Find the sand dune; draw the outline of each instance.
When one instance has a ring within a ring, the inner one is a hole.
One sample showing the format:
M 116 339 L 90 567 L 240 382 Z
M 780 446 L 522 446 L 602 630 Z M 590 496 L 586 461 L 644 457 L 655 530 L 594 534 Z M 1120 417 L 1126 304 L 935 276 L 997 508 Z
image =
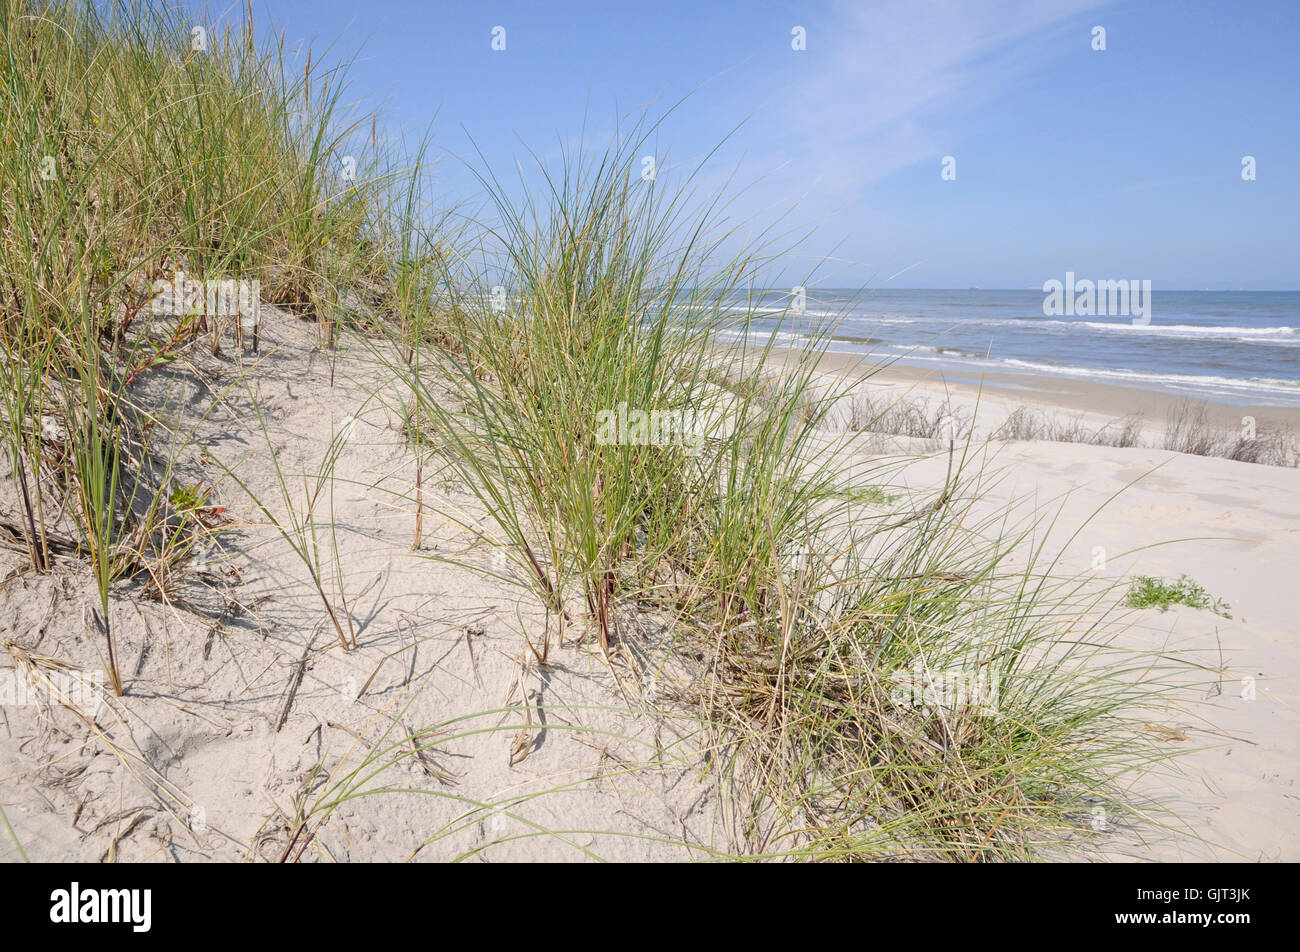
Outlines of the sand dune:
M 411 552 L 413 468 L 379 381 L 356 354 L 331 369 L 314 345 L 314 330 L 284 314 L 272 315 L 259 358 L 244 354 L 245 386 L 221 389 L 229 373 L 216 362 L 157 386 L 183 386 L 190 414 L 217 403 L 197 438 L 234 530 L 224 551 L 210 552 L 203 586 L 187 589 L 188 605 L 164 605 L 119 592 L 111 605 L 130 697 L 104 700 L 92 724 L 58 706 L 8 705 L 0 749 L 8 816 L 31 858 L 163 860 L 295 856 L 307 839 L 334 859 L 439 859 L 468 854 L 494 859 L 675 859 L 728 848 L 720 796 L 700 769 L 704 739 L 693 723 L 644 708 L 654 685 L 619 683 L 627 668 L 609 666 L 591 644 L 564 646 L 543 672 L 530 665 L 519 634 L 540 640 L 541 617 L 519 590 L 440 559 L 443 555 L 493 565 L 494 552 L 463 526 L 430 517 L 420 550 Z M 1201 705 L 1151 725 L 1172 748 L 1198 748 L 1171 767 L 1137 778 L 1137 789 L 1172 810 L 1167 835 L 1114 830 L 1096 851 L 1097 859 L 1300 859 L 1297 725 L 1299 656 L 1292 584 L 1300 574 L 1300 471 L 1143 449 L 1023 441 L 988 445 L 989 469 L 1003 475 L 982 505 L 1060 510 L 1053 530 L 1064 572 L 1096 572 L 1098 579 L 1188 574 L 1231 605 L 1232 620 L 1186 608 L 1134 611 L 1123 639 L 1136 647 L 1192 653 L 1205 666 Z M 311 473 L 341 431 L 348 432 L 323 526 L 327 565 L 337 557 L 360 650 L 340 652 L 303 566 L 257 508 L 219 470 L 238 462 L 251 491 L 283 519 L 270 451 L 287 474 Z M 64 562 L 48 577 L 9 572 L 0 587 L 0 622 L 13 649 L 0 658 L 0 672 L 21 679 L 23 658 L 57 657 L 88 673 L 102 663 L 83 617 L 84 570 Z M 875 450 L 917 453 L 902 477 L 917 489 L 943 481 L 944 455 L 932 441 L 885 436 Z M 870 387 L 903 387 L 975 409 L 970 388 L 892 371 L 870 381 Z M 425 504 L 475 524 L 475 499 L 460 486 L 429 486 Z M 1023 394 L 1003 391 L 983 395 L 980 420 L 993 420 Z M 1039 406 L 1072 413 L 1078 404 L 1040 398 Z M 364 796 L 381 787 L 410 788 L 407 794 Z M 14 568 L 21 555 L 0 554 Z

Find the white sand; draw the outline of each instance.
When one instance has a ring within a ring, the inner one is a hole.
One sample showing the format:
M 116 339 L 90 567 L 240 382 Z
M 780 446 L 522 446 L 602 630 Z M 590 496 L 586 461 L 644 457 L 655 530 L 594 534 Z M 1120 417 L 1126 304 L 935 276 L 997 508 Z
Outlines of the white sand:
M 247 854 L 276 859 L 287 844 L 296 797 L 309 788 L 308 802 L 368 756 L 372 745 L 396 745 L 409 733 L 442 723 L 454 739 L 430 738 L 424 765 L 409 756 L 365 785 L 420 791 L 353 799 L 338 806 L 316 844 L 335 859 L 443 860 L 471 853 L 488 860 L 681 859 L 697 854 L 675 840 L 706 847 L 724 845 L 714 826 L 716 800 L 690 744 L 680 747 L 673 725 L 638 712 L 639 687 L 625 692 L 602 660 L 580 645 L 552 652 L 546 670 L 527 664 L 521 631 L 539 636 L 541 620 L 507 584 L 434 559 L 472 544 L 472 535 L 426 514 L 423 549 L 412 554 L 414 468 L 404 458 L 393 414 L 365 396 L 372 379 L 356 363 L 338 365 L 335 387 L 311 326 L 279 313 L 265 319 L 261 362 L 245 358 L 279 461 L 301 499 L 301 472 L 312 472 L 348 416 L 359 418 L 336 472 L 333 517 L 361 649 L 343 652 L 302 562 L 233 483 L 221 483 L 217 496 L 240 529 L 230 546 L 251 550 L 214 561 L 213 573 L 238 571 L 241 581 L 229 591 L 187 592 L 210 616 L 118 594 L 111 604 L 127 696 L 106 706 L 97 718 L 123 756 L 57 705 L 46 722 L 36 704 L 0 707 L 0 801 L 27 855 L 35 860 L 238 860 Z M 96 648 L 81 621 L 82 604 L 92 600 L 89 577 L 64 565 L 48 577 L 26 574 L 0 582 L 0 632 L 26 650 L 65 660 L 85 672 L 103 671 Z M 279 519 L 284 513 L 266 444 L 242 387 L 236 387 L 200 433 L 209 453 L 237 470 Z M 425 504 L 473 518 L 473 498 L 453 485 L 425 487 Z M 274 729 L 298 664 L 308 661 L 282 729 Z M 330 500 L 321 501 L 322 549 L 330 566 Z M 23 561 L 19 553 L 0 548 L 0 579 Z M 0 858 L 14 859 L 17 849 L 0 827 Z M 13 676 L 11 653 L 0 650 L 0 677 Z M 469 558 L 490 565 L 493 553 L 482 544 Z M 228 364 L 215 389 L 228 388 L 236 376 Z M 636 772 L 628 767 L 657 757 L 664 765 Z M 189 405 L 206 409 L 214 391 L 203 391 Z M 532 711 L 483 715 L 525 702 Z M 220 467 L 207 466 L 203 476 L 219 483 Z
M 304 855 L 362 860 L 446 859 L 472 852 L 477 859 L 677 859 L 728 846 L 717 796 L 689 739 L 674 747 L 685 728 L 637 709 L 639 693 L 585 646 L 564 647 L 545 670 L 524 662 L 523 634 L 540 640 L 541 618 L 516 588 L 430 557 L 462 557 L 473 534 L 428 515 L 423 550 L 411 554 L 413 474 L 390 410 L 366 398 L 368 378 L 362 365 L 340 362 L 334 387 L 310 326 L 280 314 L 264 322 L 263 357 L 249 372 L 281 465 L 290 474 L 312 471 L 348 417 L 358 418 L 339 467 L 331 519 L 328 499 L 321 514 L 326 566 L 330 565 L 328 524 L 335 525 L 361 649 L 341 651 L 303 566 L 234 484 L 222 482 L 217 497 L 235 519 L 234 556 L 216 558 L 209 592 L 189 592 L 197 611 L 115 595 L 112 611 L 128 696 L 103 708 L 92 727 L 58 706 L 4 705 L 0 729 L 0 804 L 31 859 L 197 860 L 280 856 L 290 837 L 296 811 L 365 758 L 395 720 L 388 744 L 412 730 L 471 716 L 446 728 L 448 734 L 504 725 L 468 736 L 440 736 L 422 762 L 411 756 L 366 783 L 416 791 L 351 799 L 338 805 Z M 1175 808 L 1194 836 L 1157 837 L 1142 844 L 1117 835 L 1108 857 L 1300 860 L 1298 725 L 1300 657 L 1293 589 L 1300 576 L 1300 471 L 1144 450 L 1026 442 L 1004 446 L 996 457 L 1011 473 L 990 501 L 1064 499 L 1060 540 L 1123 488 L 1065 550 L 1064 571 L 1087 571 L 1099 545 L 1109 554 L 1103 576 L 1188 574 L 1232 605 L 1232 621 L 1191 609 L 1140 612 L 1128 636 L 1136 644 L 1192 650 L 1220 672 L 1206 675 L 1208 725 L 1187 717 L 1168 743 L 1203 749 L 1182 759 L 1182 774 L 1151 773 L 1142 788 Z M 13 574 L 22 556 L 0 547 L 0 632 L 22 650 L 98 672 L 100 641 L 89 636 L 81 616 L 91 590 L 86 575 L 64 564 L 49 576 Z M 279 518 L 284 514 L 263 438 L 242 388 L 234 388 L 200 433 L 211 455 L 238 469 Z M 426 486 L 427 505 L 474 519 L 474 498 L 457 485 Z M 917 486 L 942 480 L 943 462 L 930 459 L 908 471 Z M 532 728 L 519 732 L 524 714 L 481 715 L 528 699 Z M 274 729 L 303 658 L 303 676 L 280 731 Z M 191 414 L 209 406 L 214 391 L 188 393 Z M 0 858 L 13 859 L 17 848 L 0 829 Z M 468 557 L 490 566 L 494 553 L 481 543 Z M 938 383 L 912 377 L 900 382 L 938 393 Z M 0 650 L 0 676 L 14 672 L 11 652 Z M 629 772 L 661 751 L 662 766 Z M 1255 700 L 1242 698 L 1245 678 L 1255 678 Z M 15 500 L 1 496 L 0 512 L 16 514 Z M 228 362 L 215 390 L 236 379 Z M 207 480 L 220 482 L 220 467 L 208 466 Z M 1195 541 L 1142 549 L 1178 537 Z M 513 817 L 479 807 L 502 804 Z
M 1175 770 L 1153 771 L 1136 786 L 1178 815 L 1178 835 L 1151 836 L 1143 843 L 1113 843 L 1109 858 L 1295 861 L 1300 858 L 1300 620 L 1296 588 L 1300 580 L 1300 470 L 1138 448 L 1117 448 L 1053 442 L 998 443 L 991 458 L 1009 477 L 991 492 L 990 504 L 1041 505 L 1045 511 L 1060 511 L 1050 551 L 1063 550 L 1060 573 L 1091 573 L 1099 547 L 1107 557 L 1098 578 L 1125 579 L 1136 574 L 1172 578 L 1186 574 L 1229 605 L 1232 619 L 1180 606 L 1136 611 L 1123 642 L 1150 649 L 1167 645 L 1208 667 L 1201 704 L 1184 719 L 1160 725 L 1177 730 L 1169 744 L 1198 749 L 1177 760 Z M 1018 406 L 1031 405 L 1062 416 L 1081 414 L 1096 427 L 1141 408 L 1148 419 L 1147 439 L 1158 439 L 1164 411 L 1181 398 L 1048 380 L 1035 381 L 1032 390 L 993 379 L 981 389 L 897 366 L 863 384 L 869 390 L 929 399 L 936 405 L 946 397 L 978 417 L 977 434 L 986 437 Z M 1233 426 L 1245 412 L 1273 424 L 1295 426 L 1295 408 L 1211 406 L 1210 418 Z M 911 467 L 917 485 L 941 485 L 945 465 L 938 459 Z M 898 448 L 933 453 L 936 447 L 922 440 L 895 439 Z

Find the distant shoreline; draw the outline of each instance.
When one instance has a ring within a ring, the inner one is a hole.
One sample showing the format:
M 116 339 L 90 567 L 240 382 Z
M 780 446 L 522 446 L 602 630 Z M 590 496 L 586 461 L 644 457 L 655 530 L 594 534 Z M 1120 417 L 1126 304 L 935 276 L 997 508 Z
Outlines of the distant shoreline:
M 871 373 L 862 385 L 882 390 L 915 391 L 926 396 L 948 394 L 970 405 L 978 399 L 985 410 L 1009 412 L 1020 406 L 1069 414 L 1082 414 L 1101 423 L 1137 415 L 1153 428 L 1162 427 L 1171 411 L 1183 403 L 1205 404 L 1209 421 L 1226 426 L 1239 426 L 1244 416 L 1254 416 L 1259 426 L 1282 426 L 1300 432 L 1300 406 L 1235 403 L 1219 397 L 1197 397 L 1158 390 L 1056 376 L 955 370 L 948 368 L 924 368 L 898 362 L 883 365 L 879 357 L 828 352 L 820 359 L 819 370 L 844 375 Z M 790 359 L 794 351 L 773 348 L 773 362 L 779 365 Z
M 926 371 L 938 369 L 954 380 L 1017 376 L 1091 382 L 1136 390 L 1153 390 L 1242 407 L 1300 407 L 1300 292 L 1245 292 L 1237 294 L 1159 291 L 1151 303 L 1144 298 L 1140 314 L 1132 312 L 1132 296 L 1078 301 L 1079 310 L 1055 310 L 1042 292 L 986 290 L 957 291 L 809 289 L 799 294 L 770 292 L 737 305 L 738 326 L 726 336 L 748 336 L 753 345 L 775 332 L 778 347 L 824 346 L 831 353 L 901 362 Z

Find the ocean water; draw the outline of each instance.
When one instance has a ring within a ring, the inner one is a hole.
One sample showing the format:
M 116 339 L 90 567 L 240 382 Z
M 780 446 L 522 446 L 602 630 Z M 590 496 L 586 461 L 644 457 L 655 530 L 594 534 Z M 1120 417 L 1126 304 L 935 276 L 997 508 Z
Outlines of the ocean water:
M 792 315 L 790 291 L 769 292 L 760 299 L 755 331 L 790 334 L 788 342 L 796 347 L 812 325 L 829 324 L 833 333 L 832 351 L 857 353 L 977 377 L 983 372 L 1046 375 L 1145 388 L 1239 404 L 1300 406 L 1300 292 L 1151 291 L 1149 324 L 1134 324 L 1132 316 L 1044 316 L 1045 292 L 1032 290 L 852 290 L 808 288 L 803 316 Z

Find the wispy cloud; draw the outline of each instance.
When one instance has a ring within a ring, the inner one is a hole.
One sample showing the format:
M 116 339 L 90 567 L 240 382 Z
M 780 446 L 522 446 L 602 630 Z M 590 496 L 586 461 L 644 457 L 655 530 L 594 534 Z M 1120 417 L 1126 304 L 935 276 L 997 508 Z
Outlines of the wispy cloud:
M 1066 43 L 1088 43 L 1086 31 L 1072 40 L 1064 33 L 1079 14 L 1099 5 L 1098 0 L 1003 0 L 972 4 L 963 0 L 891 0 L 872 4 L 841 2 L 836 8 L 833 26 L 811 32 L 806 53 L 806 75 L 774 103 L 784 145 L 770 158 L 796 166 L 806 181 L 810 174 L 842 201 L 882 178 L 921 161 L 934 162 L 937 176 L 941 156 L 956 149 L 970 130 L 966 114 L 1060 54 Z

